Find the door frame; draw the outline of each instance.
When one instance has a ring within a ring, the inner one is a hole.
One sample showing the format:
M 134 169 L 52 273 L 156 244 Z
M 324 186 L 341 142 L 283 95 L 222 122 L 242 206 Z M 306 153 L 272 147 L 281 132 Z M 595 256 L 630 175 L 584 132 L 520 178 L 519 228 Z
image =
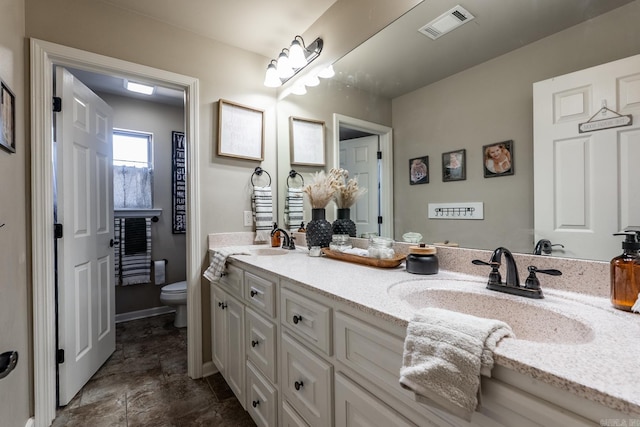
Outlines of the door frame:
M 333 115 L 333 163 L 335 167 L 339 167 L 340 141 L 340 127 L 342 126 L 380 136 L 380 150 L 382 153 L 380 203 L 383 222 L 380 229 L 382 236 L 394 238 L 393 201 L 393 141 L 392 128 L 375 123 L 335 113 Z
M 185 133 L 187 144 L 187 216 L 188 226 L 186 238 L 187 305 L 188 309 L 188 375 L 193 378 L 200 378 L 203 372 L 202 347 L 201 269 L 198 255 L 201 251 L 200 215 L 198 210 L 199 196 L 198 152 L 199 148 L 199 81 L 195 78 L 36 39 L 30 39 L 31 79 L 31 217 L 32 294 L 33 302 L 32 324 L 33 330 L 33 382 L 35 426 L 49 426 L 55 417 L 56 412 L 55 345 L 55 270 L 53 221 L 53 203 L 52 126 L 53 66 L 58 65 L 82 69 L 102 74 L 124 76 L 145 82 L 161 84 L 185 91 Z

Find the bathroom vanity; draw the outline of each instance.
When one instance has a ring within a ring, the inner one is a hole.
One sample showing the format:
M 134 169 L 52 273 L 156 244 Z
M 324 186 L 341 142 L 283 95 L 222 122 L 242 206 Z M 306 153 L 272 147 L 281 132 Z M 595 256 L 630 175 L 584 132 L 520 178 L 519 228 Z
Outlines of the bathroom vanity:
M 546 288 L 543 280 L 545 299 L 532 301 L 486 290 L 481 268 L 475 276 L 442 270 L 436 275 L 418 276 L 407 273 L 403 266 L 390 269 L 373 268 L 321 257 L 309 257 L 304 249 L 289 251 L 247 245 L 250 255 L 229 256 L 224 277 L 211 285 L 212 353 L 214 362 L 241 403 L 259 426 L 534 426 L 622 425 L 614 422 L 640 422 L 640 389 L 632 378 L 639 370 L 637 338 L 640 334 L 640 315 L 620 312 L 608 307 L 608 299 Z M 494 354 L 495 364 L 491 378 L 482 377 L 482 409 L 474 413 L 471 423 L 414 400 L 413 393 L 401 388 L 398 381 L 407 324 L 413 312 L 426 304 L 503 319 L 512 326 L 517 338 L 502 340 Z

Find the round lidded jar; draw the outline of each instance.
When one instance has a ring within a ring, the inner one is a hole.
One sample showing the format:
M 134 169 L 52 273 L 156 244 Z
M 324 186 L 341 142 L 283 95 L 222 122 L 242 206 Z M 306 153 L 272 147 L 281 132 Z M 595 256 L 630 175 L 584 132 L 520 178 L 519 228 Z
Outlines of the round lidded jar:
M 418 246 L 411 246 L 409 249 L 409 253 L 406 258 L 406 271 L 410 273 L 419 274 L 438 274 L 438 260 L 436 254 L 436 248 L 433 246 L 428 246 L 422 243 Z
M 332 234 L 332 240 L 329 246 L 330 250 L 342 252 L 348 249 L 352 249 L 351 239 L 348 234 Z
M 394 242 L 392 238 L 375 236 L 370 238 L 368 249 L 369 257 L 383 259 L 389 259 L 394 258 L 395 252 L 392 246 Z

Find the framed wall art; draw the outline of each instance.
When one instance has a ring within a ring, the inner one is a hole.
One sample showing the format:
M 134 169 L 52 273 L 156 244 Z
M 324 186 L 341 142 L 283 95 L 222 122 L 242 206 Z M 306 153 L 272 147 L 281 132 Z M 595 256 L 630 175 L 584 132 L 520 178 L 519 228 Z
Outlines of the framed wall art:
M 424 184 L 429 182 L 429 156 L 421 156 L 423 157 L 414 158 L 409 160 L 410 178 L 410 185 Z
M 172 131 L 172 234 L 186 234 L 186 144 L 184 132 L 176 131 Z
M 221 99 L 219 100 L 218 135 L 218 144 L 217 155 L 250 160 L 263 160 L 264 156 L 264 111 Z
M 514 154 L 513 150 L 514 144 L 512 140 L 486 145 L 483 146 L 483 161 L 484 177 L 486 178 L 513 175 L 514 173 Z
M 4 149 L 12 153 L 16 152 L 15 139 L 15 95 L 3 81 L 0 81 L 0 146 Z
M 442 154 L 442 176 L 443 182 L 466 180 L 466 150 L 464 149 L 454 151 L 448 152 Z
M 306 119 L 290 116 L 290 149 L 291 159 L 290 164 L 295 165 L 320 166 L 325 166 L 325 122 L 316 120 Z

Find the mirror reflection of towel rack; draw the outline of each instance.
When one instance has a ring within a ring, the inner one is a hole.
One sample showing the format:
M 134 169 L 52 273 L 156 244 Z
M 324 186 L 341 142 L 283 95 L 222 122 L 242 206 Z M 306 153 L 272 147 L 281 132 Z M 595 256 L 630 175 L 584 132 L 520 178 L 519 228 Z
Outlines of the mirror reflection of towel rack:
M 290 179 L 294 179 L 297 177 L 299 177 L 301 181 L 301 185 L 300 188 L 303 187 L 304 187 L 304 181 L 303 177 L 299 173 L 292 169 L 289 173 L 287 179 L 287 188 L 290 188 L 290 184 L 289 181 Z

